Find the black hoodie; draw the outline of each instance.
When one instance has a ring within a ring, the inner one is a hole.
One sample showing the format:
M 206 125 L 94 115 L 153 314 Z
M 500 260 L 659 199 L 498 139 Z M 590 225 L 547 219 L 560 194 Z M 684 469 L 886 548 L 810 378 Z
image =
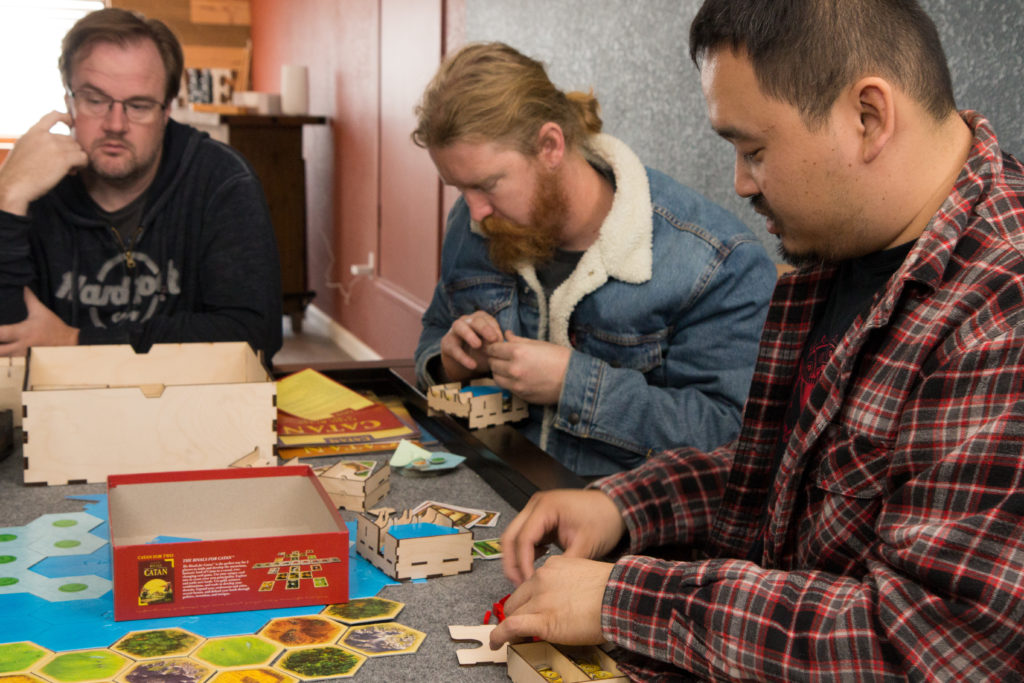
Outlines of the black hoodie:
M 79 344 L 129 343 L 140 353 L 156 342 L 247 341 L 254 349 L 263 351 L 267 364 L 281 345 L 281 291 L 279 261 L 275 238 L 262 188 L 250 166 L 236 150 L 211 139 L 207 134 L 170 120 L 166 128 L 161 162 L 155 180 L 149 188 L 140 231 L 125 250 L 76 175 L 66 176 L 55 188 L 31 204 L 26 218 L 0 211 L 0 324 L 24 319 L 23 287 L 29 284 L 40 300 L 66 323 L 80 329 Z

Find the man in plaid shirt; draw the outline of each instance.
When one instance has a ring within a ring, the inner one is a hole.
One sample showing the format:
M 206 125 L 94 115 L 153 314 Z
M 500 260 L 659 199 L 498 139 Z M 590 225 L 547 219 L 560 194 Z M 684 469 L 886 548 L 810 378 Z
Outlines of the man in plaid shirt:
M 634 679 L 794 680 L 1024 680 L 1024 271 L 1024 166 L 1002 150 L 987 121 L 977 113 L 956 111 L 947 67 L 935 27 L 914 0 L 706 0 L 691 28 L 691 55 L 700 69 L 711 125 L 736 148 L 736 190 L 764 214 L 785 258 L 803 268 L 779 280 L 765 327 L 741 434 L 735 443 L 706 454 L 685 448 L 662 453 L 637 469 L 601 480 L 586 491 L 549 491 L 533 497 L 503 537 L 505 571 L 519 587 L 506 602 L 507 619 L 494 630 L 491 645 L 531 635 L 557 643 L 613 643 L 628 653 L 622 665 Z M 566 550 L 534 571 L 534 554 L 549 541 Z M 614 564 L 592 559 L 625 552 Z

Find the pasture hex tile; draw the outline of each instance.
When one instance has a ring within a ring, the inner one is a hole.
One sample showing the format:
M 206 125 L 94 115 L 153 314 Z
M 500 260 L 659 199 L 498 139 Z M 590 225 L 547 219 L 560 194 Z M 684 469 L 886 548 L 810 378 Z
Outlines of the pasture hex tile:
M 191 656 L 220 668 L 258 667 L 270 663 L 284 648 L 279 644 L 256 635 L 243 635 L 212 638 L 194 650 Z

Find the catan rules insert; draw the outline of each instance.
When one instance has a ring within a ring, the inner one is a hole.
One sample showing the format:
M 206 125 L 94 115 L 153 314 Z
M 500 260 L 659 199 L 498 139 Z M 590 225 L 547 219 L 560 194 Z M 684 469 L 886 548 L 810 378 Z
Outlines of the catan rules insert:
M 108 478 L 108 498 L 113 575 L 114 613 L 116 621 L 235 611 L 340 603 L 348 600 L 348 529 L 309 466 L 272 468 L 232 469 L 112 476 Z

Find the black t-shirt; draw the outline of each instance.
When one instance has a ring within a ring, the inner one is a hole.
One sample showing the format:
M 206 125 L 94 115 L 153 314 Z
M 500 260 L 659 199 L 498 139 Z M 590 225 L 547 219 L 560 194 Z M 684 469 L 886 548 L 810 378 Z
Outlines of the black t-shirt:
M 569 251 L 561 249 L 556 249 L 551 261 L 536 267 L 537 277 L 543 289 L 546 300 L 550 298 L 552 292 L 566 280 L 575 269 L 584 252 L 580 251 Z
M 585 251 L 569 251 L 558 248 L 555 252 L 551 261 L 543 264 L 536 264 L 536 273 L 543 290 L 546 299 L 550 299 L 551 294 L 572 274 Z M 605 178 L 611 185 L 614 191 L 617 187 L 614 174 L 609 168 L 592 165 L 593 168 Z
M 857 318 L 869 310 L 877 293 L 882 291 L 891 276 L 900 267 L 913 245 L 909 243 L 842 262 L 838 267 L 824 310 L 807 339 L 798 368 L 798 373 L 785 415 L 774 457 L 773 472 L 777 471 L 790 436 L 824 368 L 829 361 L 838 343 Z M 760 561 L 763 551 L 763 533 L 750 551 L 749 560 Z M 766 505 L 764 515 L 768 516 Z
M 120 236 L 123 247 L 131 248 L 141 228 L 141 223 L 146 201 L 147 193 L 143 191 L 141 195 L 122 208 L 112 212 L 105 211 L 97 207 L 99 217 L 115 229 Z

